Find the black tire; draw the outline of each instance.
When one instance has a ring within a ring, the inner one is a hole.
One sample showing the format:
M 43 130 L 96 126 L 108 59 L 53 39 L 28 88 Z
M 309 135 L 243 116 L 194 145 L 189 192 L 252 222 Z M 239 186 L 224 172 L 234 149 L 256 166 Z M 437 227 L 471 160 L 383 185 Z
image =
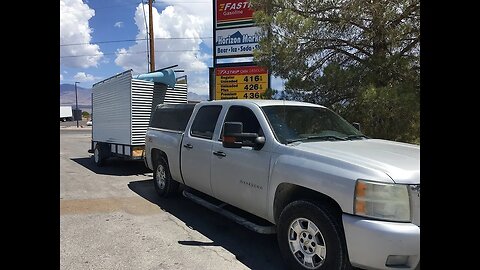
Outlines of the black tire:
M 106 154 L 104 148 L 100 143 L 97 143 L 95 147 L 94 152 L 93 159 L 96 166 L 101 167 L 105 165 Z
M 304 269 L 325 270 L 329 270 L 350 269 L 343 230 L 337 218 L 332 215 L 326 207 L 307 201 L 293 201 L 285 207 L 281 213 L 278 222 L 277 238 L 280 250 L 285 261 L 289 265 L 291 269 L 306 270 Z M 317 230 L 308 229 L 309 222 L 313 223 Z M 292 230 L 290 232 L 290 226 L 292 226 Z M 310 258 L 312 263 L 310 263 L 308 258 Z M 295 231 L 299 231 L 298 235 Z
M 176 193 L 178 189 L 179 183 L 171 178 L 171 177 L 168 165 L 164 158 L 161 157 L 153 163 L 156 165 L 154 166 L 153 181 L 155 189 L 157 193 L 160 197 L 167 197 L 171 195 Z

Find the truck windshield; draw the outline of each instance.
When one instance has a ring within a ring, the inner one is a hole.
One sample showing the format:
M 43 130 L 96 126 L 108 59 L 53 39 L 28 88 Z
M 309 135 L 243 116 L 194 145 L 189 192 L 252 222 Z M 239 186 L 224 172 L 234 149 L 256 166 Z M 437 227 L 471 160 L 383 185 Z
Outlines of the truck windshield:
M 266 106 L 262 108 L 270 123 L 277 138 L 282 144 L 286 144 L 299 141 L 327 140 L 332 141 L 356 140 L 368 138 L 338 115 L 328 109 L 319 107 L 299 106 L 286 106 Z

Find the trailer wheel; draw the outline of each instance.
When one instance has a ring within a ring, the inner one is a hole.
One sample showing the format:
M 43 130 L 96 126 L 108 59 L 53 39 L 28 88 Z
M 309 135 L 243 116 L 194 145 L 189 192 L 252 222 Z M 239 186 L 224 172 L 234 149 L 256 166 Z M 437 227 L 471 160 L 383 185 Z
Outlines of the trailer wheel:
M 100 167 L 104 166 L 106 157 L 105 158 L 105 153 L 103 149 L 101 148 L 103 148 L 100 143 L 97 143 L 94 150 L 94 154 L 93 156 L 94 162 L 96 165 L 96 166 Z
M 153 180 L 155 189 L 157 193 L 160 197 L 167 197 L 176 192 L 178 188 L 179 184 L 178 182 L 172 179 L 169 170 L 167 163 L 161 156 L 155 163 L 155 168 L 153 176 Z

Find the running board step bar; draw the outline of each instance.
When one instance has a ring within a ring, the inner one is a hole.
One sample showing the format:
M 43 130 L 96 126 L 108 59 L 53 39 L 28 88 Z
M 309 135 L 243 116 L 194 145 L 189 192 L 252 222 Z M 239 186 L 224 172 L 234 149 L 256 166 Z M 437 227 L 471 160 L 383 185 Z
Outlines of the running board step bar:
M 244 218 L 222 208 L 227 204 L 223 204 L 220 206 L 215 205 L 189 192 L 184 190 L 182 193 L 184 197 L 188 198 L 194 202 L 203 206 L 224 216 L 245 227 L 255 232 L 263 234 L 275 234 L 276 230 L 275 226 L 262 226 L 249 221 Z

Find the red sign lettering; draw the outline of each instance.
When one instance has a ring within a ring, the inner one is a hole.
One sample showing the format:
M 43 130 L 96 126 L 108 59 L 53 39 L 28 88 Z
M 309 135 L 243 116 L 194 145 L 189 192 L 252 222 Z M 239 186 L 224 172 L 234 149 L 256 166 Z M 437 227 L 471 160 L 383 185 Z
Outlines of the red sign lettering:
M 216 76 L 229 75 L 249 75 L 260 74 L 264 74 L 268 73 L 268 71 L 266 67 L 252 66 L 247 66 L 245 67 L 238 67 L 218 68 L 216 70 Z
M 253 11 L 250 4 L 249 0 L 217 0 L 216 13 L 217 24 L 229 22 L 240 21 L 252 20 L 253 16 Z

